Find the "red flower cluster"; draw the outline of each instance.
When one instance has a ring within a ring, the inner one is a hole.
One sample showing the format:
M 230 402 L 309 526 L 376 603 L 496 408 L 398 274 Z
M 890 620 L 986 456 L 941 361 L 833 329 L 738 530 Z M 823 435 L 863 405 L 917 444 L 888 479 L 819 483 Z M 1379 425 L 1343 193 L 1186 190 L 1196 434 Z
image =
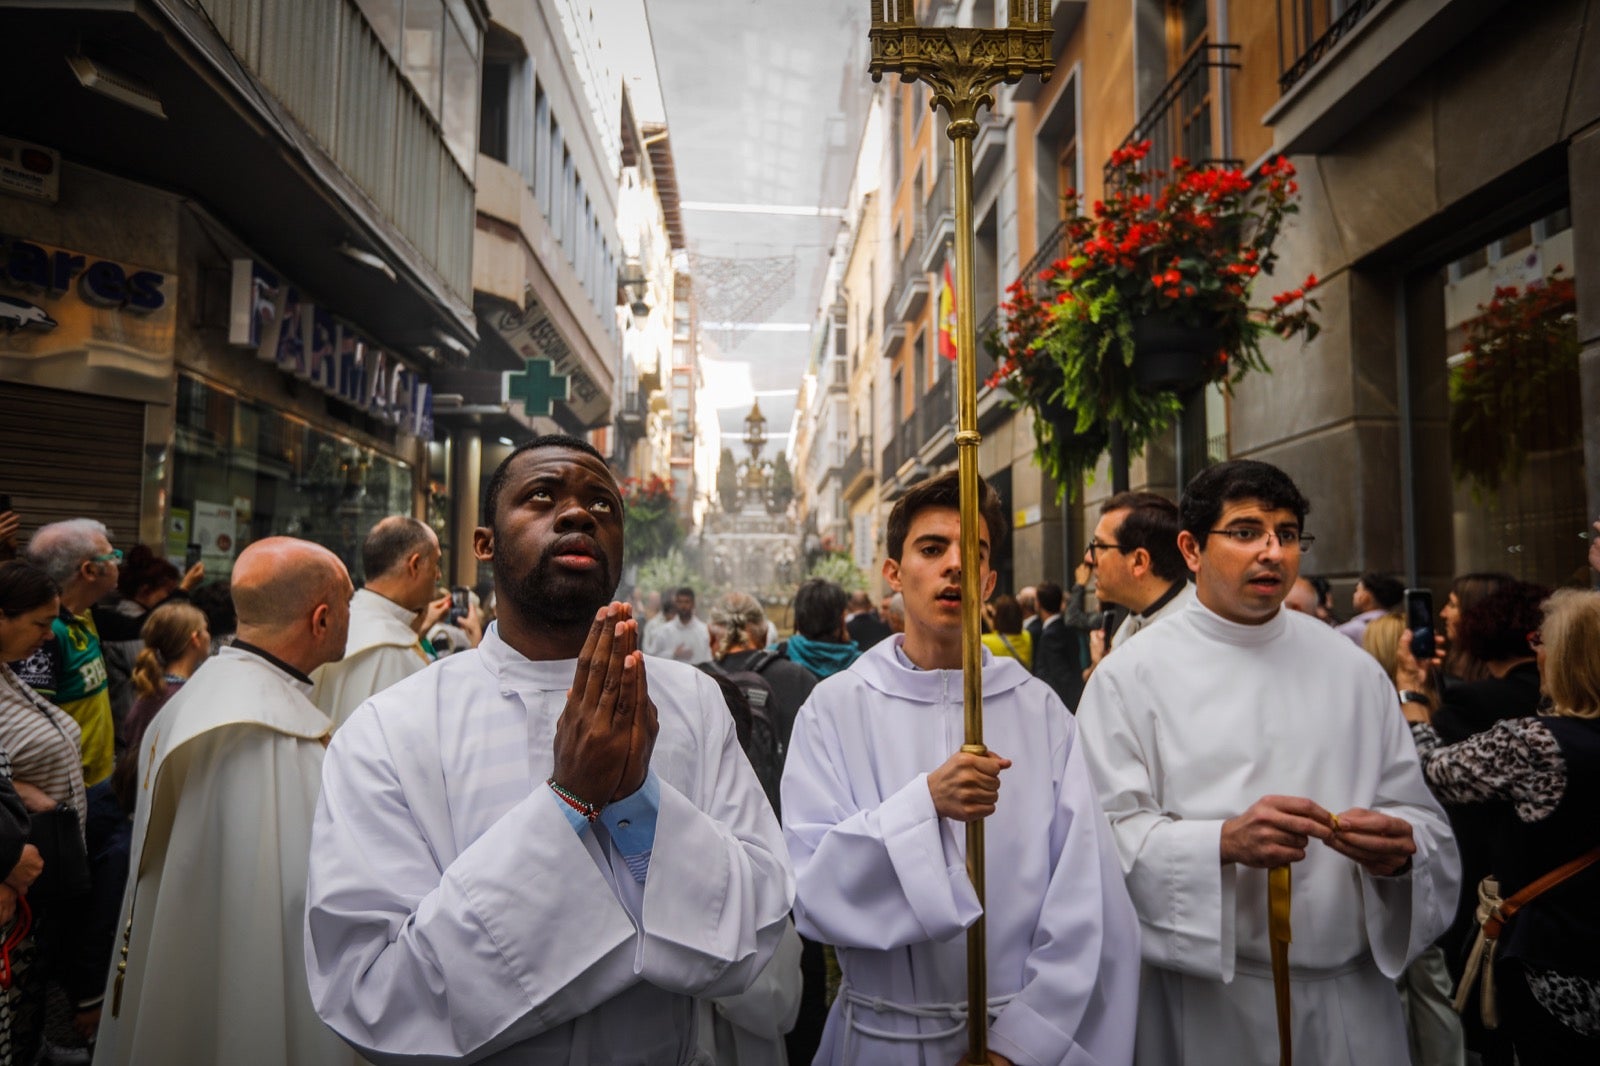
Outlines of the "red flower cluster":
M 1296 212 L 1295 166 L 1285 158 L 1268 160 L 1253 175 L 1235 168 L 1195 168 L 1184 157 L 1173 158 L 1171 172 L 1144 169 L 1152 144 L 1143 140 L 1112 152 L 1105 198 L 1091 202 L 1085 215 L 1077 192 L 1068 190 L 1065 232 L 1068 254 L 1054 261 L 1037 276 L 1012 285 L 1001 311 L 1007 317 L 1003 342 L 993 345 L 1004 357 L 989 384 L 1019 385 L 1023 394 L 1035 391 L 1014 379 L 1041 338 L 1073 321 L 1087 334 L 1111 326 L 1104 318 L 1111 303 L 1124 321 L 1162 312 L 1219 331 L 1227 357 L 1218 362 L 1218 377 L 1261 364 L 1257 336 L 1267 330 L 1283 337 L 1316 335 L 1315 302 L 1307 296 L 1318 284 L 1314 275 L 1302 285 L 1272 296 L 1269 308 L 1251 308 L 1246 294 L 1255 277 L 1273 266 L 1272 248 L 1286 215 Z

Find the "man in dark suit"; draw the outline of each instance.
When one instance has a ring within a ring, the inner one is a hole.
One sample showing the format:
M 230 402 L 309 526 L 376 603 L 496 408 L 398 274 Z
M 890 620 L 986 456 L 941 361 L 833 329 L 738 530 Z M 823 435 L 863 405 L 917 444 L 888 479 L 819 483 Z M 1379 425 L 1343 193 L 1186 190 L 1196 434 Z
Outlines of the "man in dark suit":
M 874 609 L 870 596 L 864 591 L 858 591 L 851 594 L 848 605 L 849 613 L 846 620 L 846 628 L 850 638 L 864 651 L 891 634 L 890 626 L 882 620 Z
M 1037 586 L 1036 595 L 1038 615 L 1028 623 L 1034 642 L 1033 672 L 1055 691 L 1069 710 L 1075 711 L 1084 687 L 1083 672 L 1086 665 L 1078 629 L 1068 624 L 1063 615 L 1064 593 L 1060 586 L 1052 582 L 1044 582 Z M 1083 614 L 1081 586 L 1074 586 L 1076 613 Z

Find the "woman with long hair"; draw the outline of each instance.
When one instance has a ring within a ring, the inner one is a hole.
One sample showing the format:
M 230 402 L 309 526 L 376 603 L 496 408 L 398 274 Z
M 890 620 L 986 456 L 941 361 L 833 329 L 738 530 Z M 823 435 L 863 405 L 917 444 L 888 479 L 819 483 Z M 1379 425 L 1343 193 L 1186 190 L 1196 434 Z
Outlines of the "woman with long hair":
M 1447 649 L 1444 670 L 1447 682 L 1477 682 L 1492 676 L 1488 665 L 1476 658 L 1461 638 L 1460 623 L 1465 613 L 1488 597 L 1516 584 L 1516 579 L 1509 574 L 1494 572 L 1462 574 L 1453 580 L 1446 602 L 1439 610 L 1438 616 L 1442 624 Z
M 1550 709 L 1534 716 L 1507 718 L 1457 744 L 1444 745 L 1430 722 L 1427 703 L 1402 704 L 1416 738 L 1424 775 L 1437 796 L 1457 804 L 1485 805 L 1498 812 L 1492 855 L 1493 885 L 1486 879 L 1482 890 L 1505 900 L 1576 859 L 1588 859 L 1591 864 L 1528 900 L 1500 929 L 1497 950 L 1485 962 L 1495 983 L 1502 1027 L 1522 1063 L 1600 1062 L 1600 927 L 1593 904 L 1600 885 L 1600 809 L 1600 591 L 1563 589 L 1548 598 L 1541 625 L 1527 636 L 1537 655 L 1542 687 Z M 1403 640 L 1400 649 L 1402 684 L 1418 683 L 1424 675 Z
M 1026 670 L 1032 671 L 1032 637 L 1024 628 L 1021 608 L 1017 600 L 1008 594 L 1002 594 L 985 606 L 983 614 L 987 627 L 981 639 L 992 655 L 1017 659 Z
M 137 656 L 131 679 L 137 697 L 125 724 L 129 751 L 137 751 L 147 727 L 155 715 L 210 654 L 210 635 L 206 614 L 190 603 L 170 602 L 156 607 L 148 616 L 141 630 L 143 645 Z
M 84 833 L 87 805 L 79 747 L 81 730 L 72 718 L 19 679 L 5 664 L 27 658 L 47 641 L 60 606 L 58 585 L 42 570 L 23 560 L 0 562 L 0 868 L 10 872 L 0 890 L 0 923 L 9 932 L 19 908 L 19 897 L 44 866 L 37 848 L 22 845 L 29 835 L 30 812 L 42 814 L 67 806 L 75 813 L 78 833 Z M 43 1036 L 46 973 L 57 970 L 64 960 L 47 933 L 68 923 L 70 902 L 35 900 L 34 931 L 15 946 L 11 961 L 21 962 L 19 980 L 9 993 L 0 994 L 3 1036 L 16 1062 L 32 1062 Z M 28 851 L 36 868 L 27 876 L 17 859 Z

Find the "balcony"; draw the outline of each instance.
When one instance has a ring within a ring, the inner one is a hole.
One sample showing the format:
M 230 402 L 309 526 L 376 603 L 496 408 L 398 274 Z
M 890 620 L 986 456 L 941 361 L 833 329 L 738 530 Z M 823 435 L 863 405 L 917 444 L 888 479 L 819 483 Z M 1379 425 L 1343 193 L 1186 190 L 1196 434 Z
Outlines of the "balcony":
M 840 473 L 841 491 L 846 500 L 852 503 L 872 488 L 874 484 L 874 471 L 869 460 L 872 451 L 870 439 L 859 436 L 845 460 Z
M 973 187 L 975 191 L 983 188 L 996 170 L 1004 161 L 1011 123 L 1011 117 L 997 114 L 991 109 L 981 110 L 978 121 L 980 126 L 973 145 Z
M 924 207 L 924 235 L 920 265 L 923 273 L 931 273 L 937 270 L 947 244 L 955 239 L 955 214 L 953 190 L 953 161 L 948 157 L 940 167 L 931 193 Z
M 917 407 L 915 420 L 917 445 L 916 453 L 926 457 L 931 467 L 954 457 L 956 416 L 953 367 L 947 364 L 933 386 L 922 398 Z
M 916 222 L 909 246 L 900 263 L 895 282 L 885 306 L 885 322 L 906 321 L 922 310 L 930 291 L 930 283 L 926 272 L 920 268 L 920 258 L 923 254 L 925 230 L 920 214 Z
M 1241 67 L 1236 58 L 1241 46 L 1234 44 L 1213 44 L 1202 40 L 1144 113 L 1120 146 L 1124 148 L 1148 139 L 1152 145 L 1143 167 L 1166 170 L 1175 156 L 1181 156 L 1196 166 L 1226 165 L 1238 166 L 1240 161 L 1220 157 L 1213 135 L 1213 108 L 1220 108 L 1227 97 L 1224 78 Z M 1108 181 L 1113 170 L 1108 162 L 1104 171 Z
M 1399 91 L 1473 33 L 1506 0 L 1276 0 L 1280 100 L 1262 119 L 1275 133 L 1274 152 L 1286 154 L 1322 153 L 1332 149 L 1344 136 L 1378 110 Z

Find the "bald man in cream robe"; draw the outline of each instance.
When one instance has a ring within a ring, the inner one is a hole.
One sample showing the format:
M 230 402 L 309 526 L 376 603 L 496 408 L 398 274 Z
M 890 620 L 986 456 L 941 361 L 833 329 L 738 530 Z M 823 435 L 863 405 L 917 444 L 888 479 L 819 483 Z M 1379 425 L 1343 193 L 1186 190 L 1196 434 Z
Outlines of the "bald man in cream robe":
M 140 755 L 130 875 L 122 906 L 120 954 L 127 972 L 111 971 L 94 1058 L 96 1066 L 227 1063 L 231 1066 L 348 1066 L 361 1060 L 319 1020 L 312 1007 L 303 964 L 303 916 L 311 828 L 330 720 L 310 702 L 307 669 L 343 651 L 350 583 L 341 563 L 329 551 L 305 542 L 273 537 L 250 546 L 238 559 L 232 585 L 240 623 L 237 641 L 201 667 L 150 723 Z

